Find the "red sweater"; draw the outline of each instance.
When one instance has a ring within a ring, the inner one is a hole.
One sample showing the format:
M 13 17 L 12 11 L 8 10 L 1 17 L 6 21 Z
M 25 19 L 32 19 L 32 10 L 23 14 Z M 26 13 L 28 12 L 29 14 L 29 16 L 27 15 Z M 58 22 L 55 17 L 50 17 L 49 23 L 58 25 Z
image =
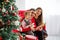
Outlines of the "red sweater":
M 20 31 L 24 32 L 31 31 L 30 27 L 26 28 L 23 28 L 22 26 L 19 28 L 23 29 Z M 36 28 L 36 25 L 34 17 L 33 19 L 32 17 L 31 22 L 34 23 L 34 28 Z
M 26 32 L 31 30 L 30 27 L 26 28 L 23 28 L 21 25 L 22 32 Z M 34 17 L 31 19 L 32 24 L 33 22 L 34 24 L 34 28 L 36 28 L 36 23 Z M 43 30 L 46 30 L 46 25 L 44 25 Z
M 44 25 L 43 30 L 46 30 L 46 25 Z

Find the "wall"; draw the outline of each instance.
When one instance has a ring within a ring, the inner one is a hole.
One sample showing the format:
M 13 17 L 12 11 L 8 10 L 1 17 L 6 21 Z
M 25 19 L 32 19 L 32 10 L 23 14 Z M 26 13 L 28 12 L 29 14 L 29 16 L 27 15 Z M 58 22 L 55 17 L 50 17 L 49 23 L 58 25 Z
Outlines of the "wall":
M 18 10 L 24 10 L 25 8 L 25 0 L 16 0 L 16 4 L 18 8 Z

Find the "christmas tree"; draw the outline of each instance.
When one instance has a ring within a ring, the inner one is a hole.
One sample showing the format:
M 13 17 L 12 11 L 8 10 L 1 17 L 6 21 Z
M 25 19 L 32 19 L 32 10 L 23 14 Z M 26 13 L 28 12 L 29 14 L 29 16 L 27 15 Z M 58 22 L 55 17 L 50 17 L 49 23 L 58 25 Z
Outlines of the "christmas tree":
M 17 11 L 18 9 L 15 4 L 16 0 L 0 0 L 0 40 L 2 37 L 2 40 L 17 40 L 17 35 L 11 31 L 14 29 L 17 29 L 19 25 L 18 18 L 17 12 L 18 13 Z

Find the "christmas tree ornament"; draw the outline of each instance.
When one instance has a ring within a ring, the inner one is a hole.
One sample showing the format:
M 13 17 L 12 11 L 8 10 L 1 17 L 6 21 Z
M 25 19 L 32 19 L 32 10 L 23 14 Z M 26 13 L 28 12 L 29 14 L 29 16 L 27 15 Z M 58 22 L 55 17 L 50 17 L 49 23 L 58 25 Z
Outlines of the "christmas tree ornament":
M 13 11 L 15 9 L 13 5 L 12 8 Z
M 1 22 L 3 20 L 1 19 L 0 19 Z
M 3 23 L 1 18 L 0 21 L 0 28 L 3 27 Z
M 12 10 L 12 5 L 10 6 L 11 8 L 11 12 Z
M 9 20 L 8 20 L 7 23 L 9 26 L 11 21 Z
M 7 14 L 8 14 L 8 11 L 4 12 Z
M 14 10 L 15 9 L 14 6 L 11 5 L 11 10 Z
M 13 13 L 13 16 L 16 16 L 16 13 Z
M 4 2 L 9 2 L 9 0 L 4 0 Z
M 2 15 L 5 17 L 6 15 L 3 11 Z
M 19 21 L 17 21 L 19 20 L 15 21 L 15 25 L 18 26 L 19 25 Z
M 1 3 L 4 4 L 4 2 Z
M 2 11 L 1 7 L 0 10 L 1 11 Z
M 2 12 L 5 12 L 6 10 L 3 6 Z

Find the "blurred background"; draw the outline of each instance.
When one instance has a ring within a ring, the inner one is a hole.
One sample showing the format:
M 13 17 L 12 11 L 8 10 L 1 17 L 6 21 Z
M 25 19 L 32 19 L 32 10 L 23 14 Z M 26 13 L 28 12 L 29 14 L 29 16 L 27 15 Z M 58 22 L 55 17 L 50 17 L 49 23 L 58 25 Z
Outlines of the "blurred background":
M 46 22 L 47 32 L 49 36 L 48 35 L 47 40 L 59 40 L 60 38 L 60 0 L 16 0 L 16 4 L 19 10 L 27 10 L 31 8 L 35 8 L 40 7 L 43 9 L 43 17 L 45 24 Z

